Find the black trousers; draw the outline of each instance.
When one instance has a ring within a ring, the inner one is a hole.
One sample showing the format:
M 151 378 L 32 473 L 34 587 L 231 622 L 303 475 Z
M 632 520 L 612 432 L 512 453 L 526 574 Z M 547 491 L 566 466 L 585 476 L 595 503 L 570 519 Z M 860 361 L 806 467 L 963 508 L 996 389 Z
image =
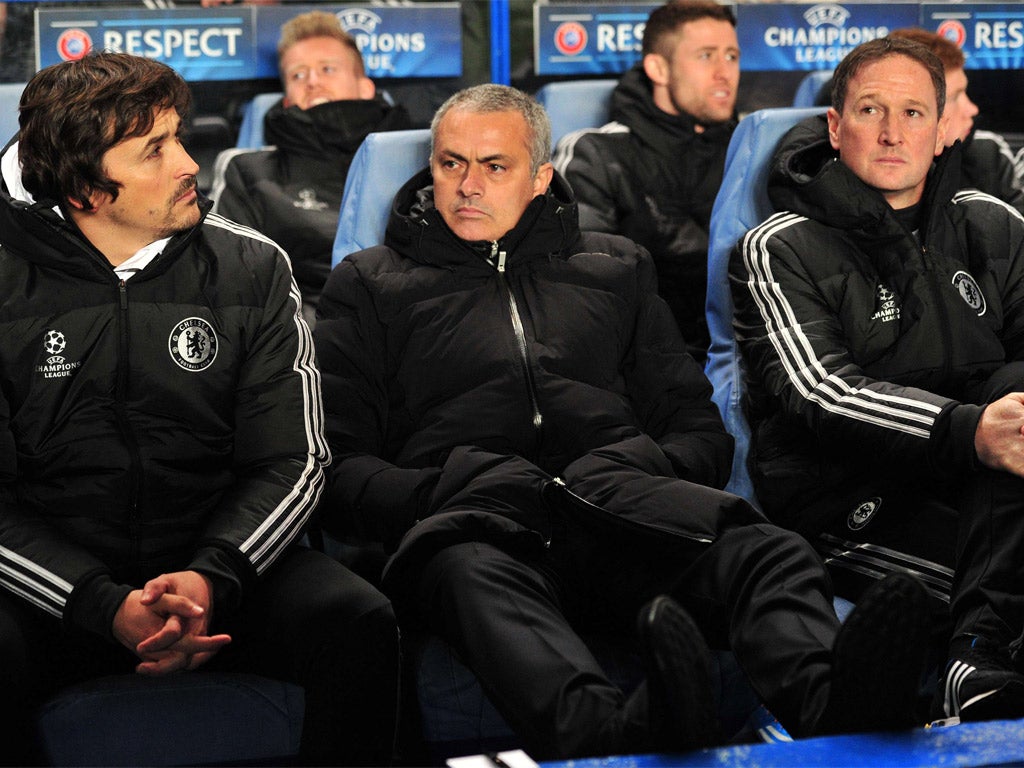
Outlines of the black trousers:
M 391 604 L 378 590 L 327 555 L 295 546 L 278 560 L 247 599 L 231 628 L 232 642 L 198 670 L 178 674 L 203 674 L 203 670 L 244 671 L 295 683 L 304 687 L 306 705 L 300 757 L 303 764 L 346 765 L 379 765 L 391 762 L 397 714 L 399 656 L 397 628 Z M 30 714 L 36 705 L 64 685 L 104 675 L 132 672 L 137 660 L 129 651 L 90 635 L 64 633 L 55 619 L 4 593 L 0 595 L 0 727 L 0 742 L 7 762 L 19 763 L 32 759 Z
M 838 628 L 828 576 L 810 545 L 797 535 L 766 524 L 731 529 L 712 544 L 577 529 L 570 521 L 557 532 L 549 551 L 534 559 L 519 558 L 491 544 L 472 542 L 447 546 L 430 560 L 413 589 L 420 620 L 450 644 L 477 676 L 484 690 L 537 759 L 628 751 L 618 716 L 626 695 L 611 683 L 578 633 L 582 629 L 625 630 L 633 626 L 638 609 L 654 595 L 669 591 L 692 613 L 712 647 L 731 648 L 758 693 L 787 729 L 797 735 L 810 733 L 830 694 L 831 647 Z
M 1024 627 L 1024 479 L 1008 473 L 983 469 L 976 472 L 965 484 L 960 500 L 960 524 L 957 541 L 956 562 L 951 609 L 954 635 L 977 634 L 1004 645 L 1018 644 Z M 980 402 L 991 402 L 1009 393 L 1024 391 L 1024 362 L 1007 364 L 988 379 Z

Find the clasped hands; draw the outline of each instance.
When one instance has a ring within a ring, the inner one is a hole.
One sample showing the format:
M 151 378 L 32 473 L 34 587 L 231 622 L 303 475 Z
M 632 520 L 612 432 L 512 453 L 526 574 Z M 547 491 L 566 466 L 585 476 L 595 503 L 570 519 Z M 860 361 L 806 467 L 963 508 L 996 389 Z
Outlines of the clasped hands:
M 228 634 L 208 635 L 212 616 L 212 585 L 208 577 L 192 570 L 161 575 L 147 582 L 142 589 L 133 590 L 119 607 L 113 622 L 113 636 L 141 659 L 135 670 L 141 674 L 157 676 L 185 669 L 195 669 L 210 659 L 232 639 Z

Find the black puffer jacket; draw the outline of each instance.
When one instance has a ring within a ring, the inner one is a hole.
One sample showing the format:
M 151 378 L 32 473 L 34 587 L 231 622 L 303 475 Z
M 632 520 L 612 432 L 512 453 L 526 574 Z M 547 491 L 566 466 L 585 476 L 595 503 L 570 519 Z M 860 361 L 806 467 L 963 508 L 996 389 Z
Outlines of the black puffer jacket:
M 48 204 L 12 200 L 6 183 L 0 196 L 0 333 L 5 342 L 0 347 L 0 570 L 4 589 L 75 626 L 109 637 L 113 616 L 128 591 L 162 572 L 193 569 L 212 577 L 217 619 L 227 619 L 246 589 L 301 532 L 322 492 L 329 455 L 322 431 L 322 407 L 310 333 L 298 314 L 298 297 L 284 253 L 260 235 L 213 215 L 169 241 L 161 254 L 130 280 L 122 283 L 105 258 Z
M 648 79 L 639 65 L 624 74 L 612 95 L 611 123 L 600 128 L 572 133 L 560 140 L 554 154 L 554 165 L 570 184 L 579 202 L 581 229 L 620 234 L 644 246 L 651 253 L 657 269 L 659 292 L 670 306 L 691 352 L 701 362 L 706 357 L 709 338 L 704 314 L 707 277 L 708 230 L 713 203 L 722 180 L 726 152 L 736 121 L 706 126 L 702 133 L 695 132 L 695 120 L 688 114 L 668 115 L 654 104 Z
M 432 514 L 502 456 L 518 455 L 553 477 L 597 451 L 617 451 L 639 468 L 658 463 L 666 475 L 720 488 L 727 481 L 732 449 L 700 367 L 687 355 L 665 304 L 655 293 L 653 268 L 646 252 L 624 237 L 579 232 L 571 192 L 556 173 L 551 192 L 533 199 L 517 226 L 497 243 L 467 243 L 454 235 L 433 207 L 428 170 L 411 179 L 397 195 L 384 244 L 347 257 L 335 268 L 324 290 L 315 336 L 323 375 L 329 438 L 336 456 L 324 518 L 326 526 L 351 530 L 407 552 L 439 531 L 466 537 L 546 538 L 548 525 L 542 514 L 526 509 L 516 520 L 478 510 Z M 641 503 L 624 515 L 634 522 L 693 539 L 710 539 L 727 526 L 760 518 L 742 503 L 731 519 L 717 507 L 667 508 Z
M 814 533 L 828 522 L 804 517 L 814 503 L 848 484 L 887 479 L 895 483 L 915 476 L 934 484 L 975 466 L 974 435 L 980 413 L 979 384 L 1006 361 L 1024 359 L 1024 220 L 995 199 L 975 191 L 958 192 L 959 145 L 944 152 L 931 171 L 924 194 L 919 239 L 902 223 L 880 193 L 868 187 L 834 156 L 824 117 L 813 117 L 794 128 L 781 142 L 769 178 L 769 194 L 778 213 L 748 233 L 734 250 L 730 270 L 735 307 L 735 328 L 747 367 L 753 435 L 752 472 L 757 492 L 768 513 L 786 525 Z
M 391 106 L 379 96 L 373 99 L 328 102 L 305 110 L 276 104 L 265 115 L 265 139 L 274 148 L 233 153 L 223 169 L 223 188 L 219 184 L 211 192 L 215 199 L 215 211 L 223 216 L 261 231 L 283 247 L 291 259 L 295 277 L 305 302 L 315 308 L 331 267 L 333 246 L 342 196 L 349 167 L 357 149 L 369 133 L 410 128 L 407 111 L 402 106 Z

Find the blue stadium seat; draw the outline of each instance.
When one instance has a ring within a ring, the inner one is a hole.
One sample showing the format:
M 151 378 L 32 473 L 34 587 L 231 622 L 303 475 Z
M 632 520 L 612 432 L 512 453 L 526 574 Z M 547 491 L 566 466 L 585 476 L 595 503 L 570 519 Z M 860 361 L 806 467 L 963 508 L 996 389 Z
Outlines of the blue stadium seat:
M 264 146 L 264 117 L 269 109 L 284 96 L 282 92 L 260 93 L 246 104 L 243 109 L 242 118 L 235 147 L 257 149 Z
M 0 147 L 4 146 L 19 130 L 18 118 L 19 114 L 18 109 L 21 95 L 26 83 L 2 83 L 0 87 Z
M 794 95 L 792 106 L 800 108 L 812 107 L 817 105 L 817 99 L 819 92 L 824 85 L 832 79 L 833 70 L 819 70 L 808 73 L 801 81 Z
M 599 79 L 595 80 L 578 80 L 554 82 L 542 86 L 535 95 L 538 102 L 545 107 L 551 121 L 552 129 L 552 147 L 563 136 L 572 131 L 584 128 L 598 127 L 609 121 L 611 95 L 618 80 L 614 79 Z
M 62 690 L 45 702 L 36 718 L 37 734 L 46 764 L 58 766 L 126 766 L 294 764 L 298 752 L 304 712 L 304 693 L 297 685 L 246 674 L 207 672 L 200 671 L 155 678 L 132 674 L 97 678 Z
M 710 227 L 707 300 L 706 311 L 711 340 L 705 371 L 714 388 L 714 399 L 720 410 L 727 430 L 734 436 L 736 442 L 731 479 L 726 489 L 757 504 L 746 463 L 750 445 L 750 431 L 742 408 L 743 368 L 732 326 L 733 305 L 728 278 L 729 255 L 739 238 L 774 212 L 767 195 L 768 166 L 777 143 L 788 129 L 804 118 L 822 112 L 823 108 L 777 108 L 757 111 L 745 117 L 734 132 L 728 149 L 723 180 L 713 207 Z
M 429 165 L 430 129 L 413 129 L 401 131 L 371 133 L 366 137 L 354 156 L 350 166 L 341 203 L 337 233 L 333 249 L 332 265 L 336 265 L 347 255 L 384 242 L 385 229 L 393 198 L 402 185 L 417 172 Z

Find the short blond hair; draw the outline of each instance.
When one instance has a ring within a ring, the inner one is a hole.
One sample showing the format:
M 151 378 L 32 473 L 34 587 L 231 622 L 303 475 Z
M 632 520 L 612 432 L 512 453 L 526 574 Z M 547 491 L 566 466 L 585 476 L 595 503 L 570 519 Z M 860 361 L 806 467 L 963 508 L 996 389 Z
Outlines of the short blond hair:
M 365 76 L 365 69 L 361 53 L 355 39 L 344 29 L 336 16 L 328 12 L 316 10 L 295 16 L 282 25 L 277 50 L 279 63 L 288 49 L 297 43 L 307 39 L 322 37 L 336 39 L 355 54 L 358 76 Z

